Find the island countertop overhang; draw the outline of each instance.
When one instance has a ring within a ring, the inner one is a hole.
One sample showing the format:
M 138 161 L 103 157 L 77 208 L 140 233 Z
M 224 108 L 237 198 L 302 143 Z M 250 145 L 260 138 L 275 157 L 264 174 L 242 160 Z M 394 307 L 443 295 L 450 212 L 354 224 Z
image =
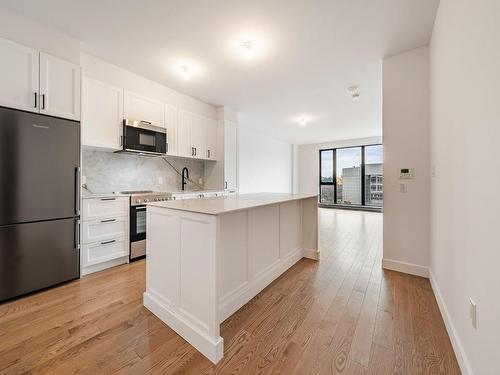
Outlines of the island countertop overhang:
M 241 194 L 222 197 L 168 201 L 164 202 L 152 202 L 148 204 L 150 206 L 211 215 L 219 215 L 227 213 L 258 207 L 304 199 L 317 198 L 318 194 L 301 194 L 279 193 L 254 193 L 252 194 Z

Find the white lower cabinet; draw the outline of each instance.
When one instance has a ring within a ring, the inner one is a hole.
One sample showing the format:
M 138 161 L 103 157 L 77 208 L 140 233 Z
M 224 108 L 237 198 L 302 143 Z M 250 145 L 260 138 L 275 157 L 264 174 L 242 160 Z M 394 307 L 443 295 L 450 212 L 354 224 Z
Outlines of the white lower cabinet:
M 90 243 L 98 241 L 103 241 L 110 238 L 114 238 L 123 237 L 128 235 L 128 222 L 127 217 L 123 217 L 119 218 L 113 218 L 89 221 L 84 221 L 82 225 L 82 243 Z
M 81 242 L 81 274 L 84 275 L 102 270 L 111 267 L 128 262 L 130 245 L 129 238 L 129 207 L 130 209 L 129 197 L 121 196 L 105 196 L 96 198 L 87 198 L 83 199 L 82 209 Z
M 116 239 L 106 240 L 89 244 L 84 244 L 82 247 L 82 266 L 85 267 L 109 261 L 120 257 L 128 256 L 129 241 L 124 237 Z

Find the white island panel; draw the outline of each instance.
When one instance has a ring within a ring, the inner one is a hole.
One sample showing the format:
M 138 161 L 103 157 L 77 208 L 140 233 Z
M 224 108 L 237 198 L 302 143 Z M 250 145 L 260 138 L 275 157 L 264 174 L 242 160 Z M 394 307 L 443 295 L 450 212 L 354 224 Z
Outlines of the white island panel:
M 255 194 L 236 198 L 224 197 L 201 200 L 199 204 L 180 205 L 176 203 L 147 205 L 147 260 L 146 291 L 144 295 L 144 305 L 215 364 L 223 357 L 223 339 L 219 335 L 219 325 L 289 268 L 303 257 L 319 259 L 317 244 L 317 196 Z
M 265 206 L 249 210 L 248 241 L 249 251 L 251 260 L 251 264 L 250 262 L 252 279 L 258 279 L 267 271 L 276 265 L 279 261 L 279 242 L 280 238 L 279 223 L 279 205 Z
M 220 299 L 222 303 L 229 300 L 234 295 L 239 293 L 249 283 L 248 240 L 248 218 L 247 211 L 237 211 L 220 216 L 219 227 L 219 231 L 220 236 L 219 243 L 220 278 L 219 283 L 219 291 Z

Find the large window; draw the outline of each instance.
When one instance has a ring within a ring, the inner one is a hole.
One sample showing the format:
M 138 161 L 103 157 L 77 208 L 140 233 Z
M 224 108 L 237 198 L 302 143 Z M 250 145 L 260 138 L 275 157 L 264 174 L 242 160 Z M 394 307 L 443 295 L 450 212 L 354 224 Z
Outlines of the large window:
M 371 145 L 366 146 L 320 150 L 320 202 L 324 204 L 383 207 L 383 145 Z

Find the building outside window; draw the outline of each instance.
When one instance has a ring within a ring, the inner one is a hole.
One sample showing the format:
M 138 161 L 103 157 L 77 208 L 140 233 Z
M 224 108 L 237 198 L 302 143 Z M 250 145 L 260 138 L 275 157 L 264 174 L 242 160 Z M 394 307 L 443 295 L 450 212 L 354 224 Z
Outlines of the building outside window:
M 343 205 L 383 207 L 383 145 L 371 145 L 366 146 L 320 150 L 320 203 L 330 205 Z

